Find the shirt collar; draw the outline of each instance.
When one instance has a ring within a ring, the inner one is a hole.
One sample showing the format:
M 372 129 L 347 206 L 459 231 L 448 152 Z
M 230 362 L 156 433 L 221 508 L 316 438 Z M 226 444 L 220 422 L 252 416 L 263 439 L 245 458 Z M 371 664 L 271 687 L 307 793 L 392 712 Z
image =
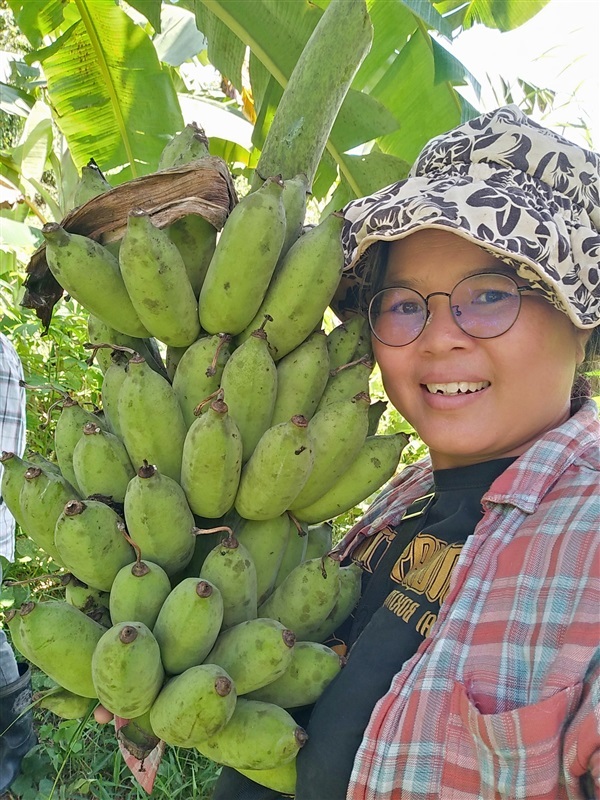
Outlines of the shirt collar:
M 512 504 L 526 513 L 533 513 L 543 498 L 562 473 L 575 462 L 587 465 L 589 469 L 600 470 L 600 424 L 598 418 L 598 408 L 593 400 L 587 399 L 582 404 L 579 410 L 560 426 L 547 432 L 495 480 L 481 500 L 486 509 L 493 504 L 504 503 Z

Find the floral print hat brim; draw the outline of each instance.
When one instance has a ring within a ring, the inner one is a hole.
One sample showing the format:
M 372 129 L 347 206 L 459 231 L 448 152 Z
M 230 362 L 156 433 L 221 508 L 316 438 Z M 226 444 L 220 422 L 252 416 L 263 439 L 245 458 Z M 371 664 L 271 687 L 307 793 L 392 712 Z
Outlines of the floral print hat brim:
M 531 120 L 513 104 L 483 115 L 429 141 L 406 178 L 371 195 L 351 202 L 342 210 L 346 221 L 342 235 L 346 269 L 334 305 L 340 317 L 366 308 L 377 248 L 368 248 L 373 242 L 398 240 L 421 228 L 441 228 L 450 230 L 479 245 L 515 268 L 520 276 L 544 292 L 549 301 L 566 314 L 579 329 L 600 325 L 600 156 L 565 139 Z

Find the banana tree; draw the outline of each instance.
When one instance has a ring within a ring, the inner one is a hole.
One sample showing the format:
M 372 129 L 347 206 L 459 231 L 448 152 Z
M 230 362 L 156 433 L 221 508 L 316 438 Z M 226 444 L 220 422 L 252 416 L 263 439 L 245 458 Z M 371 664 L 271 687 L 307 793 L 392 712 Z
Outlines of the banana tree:
M 228 103 L 227 112 L 240 118 L 243 109 L 253 122 L 251 147 L 244 148 L 224 135 L 212 142 L 212 151 L 235 163 L 256 166 L 284 91 L 314 29 L 328 6 L 330 0 L 182 0 L 175 4 L 158 0 L 132 0 L 128 5 L 110 0 L 7 0 L 19 27 L 33 48 L 13 70 L 13 79 L 2 87 L 2 111 L 18 100 L 22 114 L 38 98 L 47 103 L 78 171 L 92 156 L 115 184 L 155 170 L 164 143 L 184 124 L 180 100 L 186 91 L 177 67 L 203 52 L 244 103 Z M 505 30 L 521 24 L 543 7 L 548 0 L 509 0 L 499 5 L 483 0 L 439 0 L 369 0 L 366 4 L 373 34 L 369 52 L 347 86 L 312 184 L 316 197 L 325 197 L 337 186 L 337 203 L 402 177 L 426 139 L 477 113 L 455 88 L 473 79 L 440 42 L 448 41 L 475 22 Z M 314 55 L 313 74 L 325 73 L 336 53 L 353 44 L 351 21 L 342 14 L 333 50 Z M 24 172 L 17 154 L 3 154 L 0 164 L 2 177 L 19 187 Z M 319 103 L 335 105 L 335 98 L 319 94 Z M 360 64 L 362 43 L 356 38 L 356 64 Z

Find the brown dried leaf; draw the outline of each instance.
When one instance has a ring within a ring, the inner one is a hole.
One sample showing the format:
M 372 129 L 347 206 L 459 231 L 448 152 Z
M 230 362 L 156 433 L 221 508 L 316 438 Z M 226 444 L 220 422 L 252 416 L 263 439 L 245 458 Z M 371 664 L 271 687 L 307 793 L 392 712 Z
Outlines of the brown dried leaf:
M 189 214 L 200 214 L 220 231 L 237 201 L 236 191 L 226 163 L 218 157 L 207 157 L 186 165 L 154 173 L 126 182 L 91 200 L 68 213 L 60 223 L 67 231 L 87 236 L 104 244 L 120 240 L 126 230 L 128 213 L 134 208 L 143 208 L 157 227 L 162 228 Z M 63 294 L 63 290 L 48 269 L 44 243 L 32 256 L 27 266 L 26 290 L 22 306 L 34 309 L 47 330 L 51 319 L 53 308 Z

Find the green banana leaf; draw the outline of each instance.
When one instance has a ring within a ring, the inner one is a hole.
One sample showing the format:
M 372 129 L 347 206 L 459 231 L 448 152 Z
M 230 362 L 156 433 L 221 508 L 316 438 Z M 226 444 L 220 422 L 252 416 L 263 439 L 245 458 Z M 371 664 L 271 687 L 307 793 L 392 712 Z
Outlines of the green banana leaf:
M 164 5 L 163 18 L 161 30 L 153 39 L 153 43 L 160 61 L 171 66 L 178 67 L 205 49 L 207 44 L 202 34 L 197 30 L 193 13 L 177 6 Z
M 12 11 L 18 26 L 34 47 L 40 47 L 44 38 L 62 24 L 65 4 L 62 0 L 8 0 L 8 4 Z
M 4 83 L 0 81 L 0 110 L 6 114 L 24 117 L 28 116 L 35 101 L 31 95 L 23 90 Z
M 250 90 L 257 116 L 252 152 L 222 137 L 212 151 L 232 155 L 240 165 L 255 165 L 284 89 L 296 63 L 329 0 L 133 0 L 127 4 L 149 20 L 145 29 L 136 23 L 112 0 L 7 0 L 22 31 L 36 49 L 54 37 L 52 44 L 28 56 L 28 62 L 41 61 L 48 84 L 48 97 L 78 169 L 93 156 L 105 171 L 122 171 L 111 179 L 114 183 L 154 170 L 164 143 L 183 123 L 173 79 L 177 73 L 159 60 L 157 53 L 175 68 L 206 40 L 209 60 L 238 90 Z M 317 196 L 325 196 L 336 179 L 340 184 L 340 196 L 365 192 L 373 181 L 364 165 L 376 167 L 377 179 L 396 180 L 406 162 L 411 162 L 427 139 L 478 113 L 455 89 L 467 81 L 479 87 L 463 66 L 430 34 L 435 31 L 447 39 L 477 22 L 504 30 L 518 26 L 539 11 L 549 0 L 366 0 L 374 31 L 373 45 L 356 75 L 338 115 L 313 185 Z M 186 18 L 184 39 L 176 40 L 177 13 L 182 22 L 184 11 L 193 12 L 197 29 L 205 38 L 195 37 Z M 364 160 L 370 151 L 387 156 L 387 160 Z M 248 71 L 250 86 L 244 70 L 249 51 Z M 150 25 L 156 33 L 154 47 Z
M 123 169 L 114 182 L 125 180 L 153 171 L 156 167 L 160 153 L 170 135 L 184 124 L 169 69 L 161 66 L 152 43 L 145 31 L 111 0 L 75 0 L 75 4 L 69 7 L 72 23 L 52 45 L 29 55 L 29 61 L 41 61 L 47 79 L 49 100 L 55 112 L 57 122 L 68 143 L 74 162 L 79 170 L 93 157 L 104 171 Z
M 476 24 L 480 24 L 503 31 L 515 29 L 526 22 L 538 13 L 550 0 L 439 0 L 433 3 L 438 12 L 444 16 L 448 15 L 449 22 L 455 27 L 467 29 Z

